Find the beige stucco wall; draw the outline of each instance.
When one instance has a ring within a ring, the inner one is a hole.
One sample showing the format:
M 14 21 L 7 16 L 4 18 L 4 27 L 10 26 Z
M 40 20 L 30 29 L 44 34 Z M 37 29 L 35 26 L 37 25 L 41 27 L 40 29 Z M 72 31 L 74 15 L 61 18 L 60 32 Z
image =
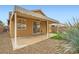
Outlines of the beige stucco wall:
M 23 20 L 26 20 L 25 24 L 26 22 L 27 27 L 26 30 L 17 30 L 17 36 L 28 36 L 33 34 L 33 22 L 35 22 L 36 20 L 34 20 L 30 18 L 27 18 Z M 42 32 L 42 34 L 45 34 L 47 30 L 47 27 L 46 26 L 48 26 L 46 25 L 46 21 L 40 21 L 40 26 L 42 27 L 40 28 L 40 32 Z M 19 22 L 19 20 L 17 19 L 17 22 Z M 41 34 L 41 33 L 40 34 Z
M 33 22 L 32 19 L 26 18 L 24 20 L 25 20 L 25 23 L 27 25 L 27 28 L 25 30 L 17 30 L 17 36 L 28 36 L 28 35 L 32 35 L 32 22 Z M 17 19 L 17 22 L 19 22 L 19 19 Z M 21 23 L 23 23 L 22 21 Z M 22 19 L 23 20 L 23 19 Z
M 46 21 L 41 21 L 41 30 L 42 34 L 48 33 L 47 32 L 47 26 Z
M 50 26 L 53 22 L 52 21 L 48 21 L 48 32 L 52 32 L 52 30 Z

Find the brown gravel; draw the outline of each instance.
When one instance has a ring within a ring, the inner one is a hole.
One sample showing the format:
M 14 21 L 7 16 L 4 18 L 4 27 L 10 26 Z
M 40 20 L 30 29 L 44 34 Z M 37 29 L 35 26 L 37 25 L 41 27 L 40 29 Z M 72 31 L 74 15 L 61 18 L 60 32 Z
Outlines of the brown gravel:
M 63 53 L 64 52 L 64 48 L 65 42 L 64 40 L 58 40 L 48 39 L 35 44 L 22 48 L 15 51 L 12 50 L 12 46 L 8 33 L 4 33 L 0 34 L 0 53 L 5 54 L 53 54 L 58 53 L 56 54 Z

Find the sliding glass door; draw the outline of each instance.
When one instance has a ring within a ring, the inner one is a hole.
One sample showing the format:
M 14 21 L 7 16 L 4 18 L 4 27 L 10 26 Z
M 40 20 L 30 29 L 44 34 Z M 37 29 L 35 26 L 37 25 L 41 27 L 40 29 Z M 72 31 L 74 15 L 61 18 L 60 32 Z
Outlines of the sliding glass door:
M 40 22 L 39 22 L 35 21 L 37 22 L 33 22 L 33 34 L 40 34 Z

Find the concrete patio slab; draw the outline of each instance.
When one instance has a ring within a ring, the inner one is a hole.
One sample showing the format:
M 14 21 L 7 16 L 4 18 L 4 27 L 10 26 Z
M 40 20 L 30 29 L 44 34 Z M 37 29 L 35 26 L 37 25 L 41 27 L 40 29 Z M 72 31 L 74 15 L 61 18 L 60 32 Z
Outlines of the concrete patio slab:
M 17 41 L 16 39 L 17 43 L 15 46 L 15 43 L 14 38 L 11 39 L 13 47 L 13 50 L 19 49 L 25 47 L 39 42 L 47 39 L 51 37 L 52 35 L 53 34 L 49 34 L 47 38 L 47 35 L 45 34 L 43 35 L 36 35 L 25 37 L 17 37 Z M 54 34 L 53 35 L 54 37 Z

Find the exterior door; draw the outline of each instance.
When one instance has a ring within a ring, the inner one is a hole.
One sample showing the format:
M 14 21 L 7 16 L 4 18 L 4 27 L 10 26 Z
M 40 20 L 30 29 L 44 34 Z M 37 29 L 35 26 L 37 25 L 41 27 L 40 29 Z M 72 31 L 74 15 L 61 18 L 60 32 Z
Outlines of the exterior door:
M 37 22 L 33 22 L 33 34 L 40 34 L 40 22 L 39 22 L 35 21 Z

